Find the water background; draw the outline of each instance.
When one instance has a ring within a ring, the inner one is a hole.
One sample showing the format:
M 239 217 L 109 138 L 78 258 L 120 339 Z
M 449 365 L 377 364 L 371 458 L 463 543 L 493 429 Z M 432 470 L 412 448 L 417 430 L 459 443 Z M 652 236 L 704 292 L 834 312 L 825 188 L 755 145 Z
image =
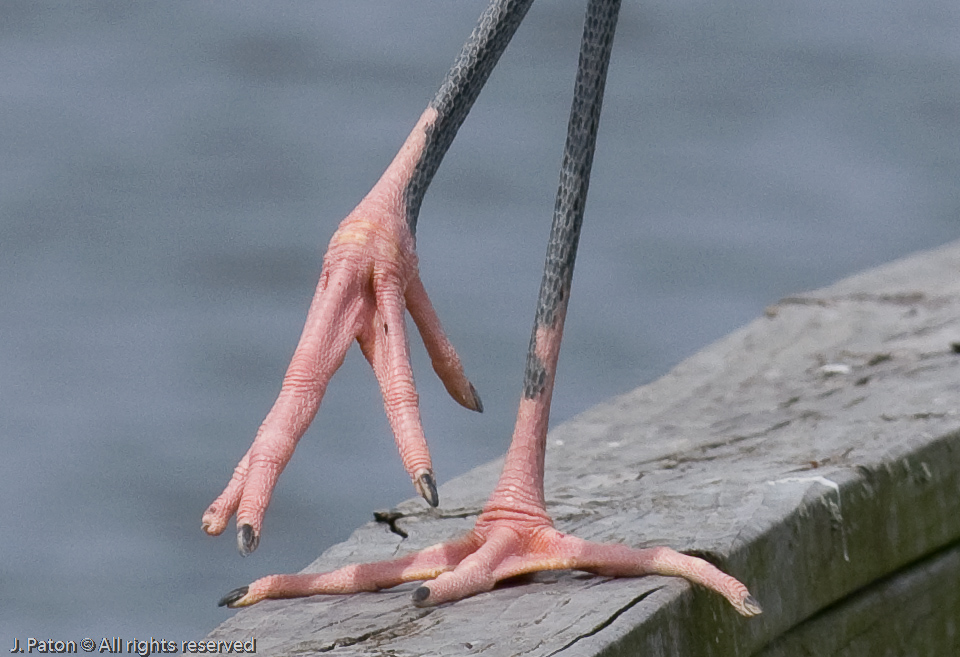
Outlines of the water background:
M 316 283 L 323 248 L 337 225 L 376 180 L 435 91 L 486 2 L 47 2 L 6 0 L 0 8 L 0 620 L 0 640 L 115 636 L 182 640 L 202 636 L 229 614 L 214 604 L 225 591 L 270 572 L 297 571 L 372 515 L 414 494 L 395 451 L 373 374 L 353 349 L 277 489 L 256 555 L 241 560 L 231 535 L 209 539 L 200 530 L 200 514 L 221 490 L 275 397 Z M 776 299 L 960 236 L 960 5 L 954 0 L 706 1 L 626 0 L 620 20 L 554 403 L 554 423 L 653 379 L 695 351 L 749 321 Z M 426 429 L 441 482 L 503 453 L 511 433 L 554 195 L 582 23 L 583 2 L 541 0 L 531 11 L 452 147 L 422 206 L 418 245 L 424 282 L 486 405 L 484 415 L 469 414 L 447 398 L 415 340 L 416 368 Z

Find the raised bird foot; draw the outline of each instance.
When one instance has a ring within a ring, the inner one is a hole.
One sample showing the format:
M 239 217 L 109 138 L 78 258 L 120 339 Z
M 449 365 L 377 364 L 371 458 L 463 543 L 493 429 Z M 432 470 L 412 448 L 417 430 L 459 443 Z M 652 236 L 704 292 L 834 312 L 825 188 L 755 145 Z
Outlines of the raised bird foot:
M 380 383 L 386 410 L 405 467 L 420 495 L 432 506 L 438 505 L 436 483 L 421 423 L 409 352 L 404 312 L 409 311 L 423 339 L 434 368 L 454 400 L 471 410 L 482 411 L 481 399 L 463 371 L 458 355 L 445 335 L 419 276 L 414 237 L 407 223 L 402 190 L 424 139 L 425 114 L 386 173 L 359 206 L 342 222 L 330 242 L 319 282 L 299 343 L 283 381 L 279 396 L 224 491 L 203 514 L 202 527 L 210 535 L 222 534 L 231 516 L 237 515 L 238 547 L 243 556 L 255 550 L 259 542 L 263 517 L 279 475 L 293 454 L 294 448 L 316 414 L 327 385 L 355 338 Z
M 743 584 L 701 559 L 664 548 L 635 549 L 622 545 L 593 543 L 556 531 L 547 516 L 488 507 L 480 517 L 475 528 L 464 537 L 395 560 L 349 566 L 323 574 L 271 575 L 227 594 L 220 602 L 220 606 L 237 607 L 247 606 L 268 598 L 288 598 L 324 594 L 340 594 L 389 588 L 405 582 L 428 580 L 413 592 L 413 602 L 418 606 L 431 606 L 460 599 L 493 589 L 497 582 L 519 575 L 546 570 L 574 569 L 611 577 L 632 577 L 651 574 L 683 577 L 718 593 L 727 599 L 740 614 L 750 617 L 761 613 L 761 608 Z

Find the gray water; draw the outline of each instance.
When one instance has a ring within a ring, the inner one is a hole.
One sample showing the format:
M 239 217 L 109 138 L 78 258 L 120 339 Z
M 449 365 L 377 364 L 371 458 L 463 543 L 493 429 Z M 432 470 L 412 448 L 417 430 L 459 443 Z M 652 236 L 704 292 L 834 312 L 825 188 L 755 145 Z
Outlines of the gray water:
M 214 604 L 225 591 L 268 573 L 298 570 L 380 509 L 414 495 L 398 460 L 372 373 L 354 349 L 276 491 L 258 552 L 241 560 L 231 535 L 211 539 L 200 531 L 200 515 L 222 488 L 272 402 L 302 326 L 326 242 L 339 222 L 377 179 L 439 84 L 486 2 L 14 2 L 0 5 L 0 568 L 0 641 L 116 636 L 185 639 L 201 636 L 229 614 Z M 749 321 L 776 299 L 960 236 L 960 5 L 955 1 L 625 1 L 617 38 L 556 391 L 554 423 L 653 379 L 708 343 Z M 554 195 L 581 27 L 583 2 L 541 0 L 530 12 L 444 162 L 422 208 L 418 245 L 424 282 L 486 405 L 483 416 L 463 411 L 445 395 L 419 345 L 414 348 L 425 426 L 441 482 L 503 453 L 511 433 Z

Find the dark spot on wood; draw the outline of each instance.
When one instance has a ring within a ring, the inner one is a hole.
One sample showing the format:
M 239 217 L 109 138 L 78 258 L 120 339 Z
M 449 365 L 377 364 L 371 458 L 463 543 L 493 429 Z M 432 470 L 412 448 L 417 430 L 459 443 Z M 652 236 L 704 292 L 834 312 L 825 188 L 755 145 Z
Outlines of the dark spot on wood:
M 391 532 L 398 535 L 402 538 L 406 539 L 408 537 L 408 533 L 397 525 L 396 522 L 405 516 L 400 512 L 396 511 L 375 511 L 373 515 L 376 522 L 380 523 L 387 524 Z

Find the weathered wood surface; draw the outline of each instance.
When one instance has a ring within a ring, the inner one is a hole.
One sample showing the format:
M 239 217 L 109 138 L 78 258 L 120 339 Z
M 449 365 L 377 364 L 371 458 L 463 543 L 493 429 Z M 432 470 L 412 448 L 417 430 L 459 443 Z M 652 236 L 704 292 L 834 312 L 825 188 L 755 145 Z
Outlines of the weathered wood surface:
M 882 625 L 890 637 L 900 604 L 918 607 L 900 625 L 945 637 L 934 646 L 957 646 L 960 625 L 956 588 L 960 539 L 960 353 L 960 248 L 960 241 L 853 277 L 823 289 L 782 300 L 759 319 L 685 361 L 662 379 L 601 405 L 552 430 L 548 447 L 546 495 L 558 528 L 585 538 L 640 546 L 662 544 L 703 555 L 746 583 L 765 609 L 762 617 L 742 620 L 721 599 L 677 579 L 654 577 L 615 580 L 569 572 L 550 573 L 440 608 L 418 610 L 409 601 L 414 584 L 379 593 L 266 602 L 238 613 L 210 634 L 215 638 L 257 637 L 257 653 L 272 655 L 638 655 L 907 655 L 938 654 L 868 637 Z M 310 565 L 312 572 L 353 562 L 387 558 L 455 536 L 470 526 L 500 469 L 492 462 L 443 485 L 438 512 L 413 499 L 398 506 L 397 526 L 410 535 L 405 540 L 381 523 L 369 523 Z
M 865 655 L 872 657 L 896 656 L 960 656 L 960 545 L 955 544 L 950 547 L 868 586 L 789 631 L 759 653 L 758 657 L 771 657 Z

